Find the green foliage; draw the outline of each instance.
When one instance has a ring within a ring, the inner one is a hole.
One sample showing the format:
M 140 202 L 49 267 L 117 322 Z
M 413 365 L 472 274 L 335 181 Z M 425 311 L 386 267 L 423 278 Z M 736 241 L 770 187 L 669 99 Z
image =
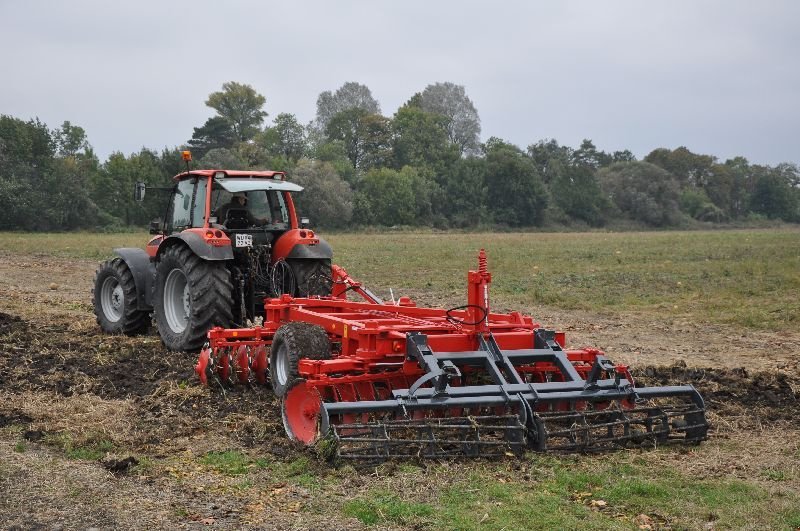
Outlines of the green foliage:
M 373 224 L 385 226 L 404 225 L 427 225 L 432 219 L 432 198 L 436 185 L 425 175 L 417 169 L 410 167 L 404 167 L 400 171 L 386 168 L 371 170 L 362 179 L 356 196 L 354 216 L 356 221 L 365 224 Z
M 368 498 L 353 499 L 344 503 L 343 510 L 344 514 L 356 518 L 366 525 L 373 525 L 381 523 L 397 524 L 409 527 L 426 523 L 434 513 L 434 509 L 428 504 L 404 501 L 394 494 L 388 491 L 373 492 Z
M 471 227 L 489 222 L 487 174 L 488 169 L 486 160 L 479 158 L 458 159 L 443 176 L 441 199 L 435 204 L 435 210 L 447 218 L 454 227 Z
M 222 474 L 233 476 L 242 475 L 248 473 L 250 469 L 258 465 L 258 463 L 252 460 L 246 455 L 237 451 L 230 451 L 214 452 L 212 451 L 201 457 L 200 462 Z
M 435 171 L 437 175 L 444 173 L 450 165 L 460 158 L 459 148 L 449 140 L 445 117 L 428 112 L 409 102 L 398 110 L 393 119 L 392 128 L 394 133 L 393 144 L 394 162 L 398 168 L 405 166 L 428 167 Z
M 719 163 L 714 156 L 694 153 L 685 147 L 655 149 L 640 163 L 629 150 L 601 151 L 587 138 L 577 147 L 564 146 L 549 138 L 529 145 L 525 151 L 494 136 L 479 147 L 480 119 L 463 86 L 448 82 L 432 84 L 414 95 L 389 118 L 380 115 L 380 106 L 367 87 L 353 81 L 318 96 L 316 120 L 304 127 L 293 114 L 281 113 L 263 130 L 265 98 L 247 84 L 227 82 L 205 102 L 217 113 L 194 131 L 188 145 L 194 150 L 195 168 L 286 170 L 292 180 L 294 171 L 310 190 L 298 202 L 320 226 L 343 227 L 350 219 L 361 224 L 431 226 L 439 228 L 487 226 L 516 227 L 559 225 L 676 227 L 682 224 L 778 220 L 800 223 L 800 171 L 796 164 L 752 165 L 742 156 Z M 36 231 L 96 228 L 106 231 L 144 225 L 165 212 L 165 197 L 155 191 L 143 205 L 132 200 L 133 183 L 140 180 L 152 186 L 170 185 L 172 176 L 186 169 L 177 146 L 159 153 L 146 149 L 127 155 L 115 151 L 102 163 L 93 152 L 86 130 L 66 120 L 53 131 L 37 119 L 25 121 L 0 114 L 0 223 L 6 228 Z
M 375 167 L 384 167 L 390 164 L 391 158 L 391 138 L 390 121 L 386 118 L 376 114 L 371 114 L 362 108 L 352 108 L 339 112 L 331 118 L 325 130 L 328 140 L 341 142 L 350 163 L 357 170 L 364 170 Z
M 591 166 L 582 165 L 568 167 L 555 172 L 557 176 L 551 184 L 551 194 L 556 205 L 561 208 L 564 213 L 573 218 L 583 220 L 591 226 L 600 226 L 604 224 L 610 205 L 608 198 L 602 192 L 595 172 Z
M 473 154 L 478 152 L 481 128 L 478 113 L 471 100 L 466 94 L 464 86 L 449 82 L 429 84 L 419 96 L 418 102 L 421 110 L 441 117 L 450 143 L 457 147 L 459 154 Z
M 222 89 L 209 95 L 206 105 L 217 111 L 218 116 L 228 122 L 235 138 L 240 141 L 247 141 L 254 137 L 267 114 L 262 108 L 266 102 L 265 98 L 254 90 L 252 86 L 231 81 L 223 84 Z
M 257 142 L 262 145 L 269 157 L 280 156 L 295 162 L 303 156 L 306 150 L 306 134 L 305 129 L 297 120 L 293 114 L 285 113 L 280 113 L 275 117 L 273 127 L 267 127 L 264 132 L 257 136 Z
M 672 151 L 664 148 L 660 148 L 653 151 L 645 157 L 643 161 L 656 165 L 670 173 L 677 179 L 682 186 L 689 185 L 703 187 L 707 184 L 716 158 L 706 155 L 696 154 L 682 146 Z
M 770 219 L 782 219 L 786 221 L 800 221 L 800 190 L 792 185 L 786 175 L 782 175 L 779 169 L 763 171 L 756 179 L 750 201 L 751 210 L 764 215 Z
M 336 115 L 344 111 L 355 109 L 363 110 L 367 114 L 380 114 L 381 110 L 378 102 L 373 97 L 369 88 L 356 82 L 346 82 L 333 93 L 329 91 L 322 92 L 318 97 L 317 104 L 316 127 L 322 131 L 326 130 L 330 121 Z
M 325 162 L 317 162 L 302 158 L 292 172 L 292 181 L 304 187 L 304 191 L 293 196 L 300 216 L 308 216 L 314 226 L 336 228 L 348 227 L 353 215 L 353 194 L 349 184 L 340 177 L 331 163 Z
M 197 168 L 216 169 L 222 169 L 243 170 L 247 166 L 240 156 L 238 152 L 230 149 L 222 148 L 216 148 L 207 152 L 205 156 L 197 162 Z
M 517 148 L 494 137 L 487 142 L 487 178 L 489 209 L 495 222 L 515 227 L 541 224 L 548 201 L 548 194 L 532 161 Z
M 343 142 L 339 141 L 320 142 L 316 147 L 313 153 L 313 159 L 323 162 L 330 162 L 334 167 L 337 173 L 348 182 L 352 185 L 356 183 L 357 177 L 355 169 L 349 159 Z
M 603 190 L 622 214 L 634 220 L 658 227 L 674 225 L 679 221 L 679 187 L 674 177 L 666 171 L 652 164 L 645 162 L 621 162 L 599 170 L 598 175 Z
M 192 149 L 196 158 L 202 158 L 209 150 L 224 148 L 228 149 L 234 146 L 237 139 L 232 126 L 228 119 L 221 116 L 216 116 L 209 118 L 200 128 L 194 128 L 194 132 L 188 144 Z
M 718 222 L 725 220 L 725 213 L 711 201 L 705 191 L 701 189 L 691 188 L 686 188 L 681 192 L 680 201 L 680 206 L 681 210 L 699 221 Z

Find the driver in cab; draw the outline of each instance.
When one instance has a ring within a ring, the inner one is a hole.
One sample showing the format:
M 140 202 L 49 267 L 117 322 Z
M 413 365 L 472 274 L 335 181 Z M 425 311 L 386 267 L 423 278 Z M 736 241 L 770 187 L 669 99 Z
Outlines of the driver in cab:
M 263 225 L 267 222 L 267 218 L 258 218 L 254 217 L 247 206 L 247 195 L 243 192 L 237 192 L 232 195 L 229 203 L 222 206 L 218 212 L 218 222 L 229 228 L 245 228 L 248 226 L 259 226 Z

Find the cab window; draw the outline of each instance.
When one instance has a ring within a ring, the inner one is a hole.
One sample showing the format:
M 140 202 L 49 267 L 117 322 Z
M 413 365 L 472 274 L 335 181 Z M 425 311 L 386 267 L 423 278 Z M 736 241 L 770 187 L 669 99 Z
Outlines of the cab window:
M 173 194 L 172 201 L 171 218 L 169 224 L 170 230 L 176 230 L 188 227 L 190 223 L 191 201 L 196 179 L 186 179 L 178 183 Z
M 192 227 L 203 227 L 204 223 L 206 191 L 208 178 L 202 178 L 198 180 L 196 189 L 194 207 L 192 213 Z

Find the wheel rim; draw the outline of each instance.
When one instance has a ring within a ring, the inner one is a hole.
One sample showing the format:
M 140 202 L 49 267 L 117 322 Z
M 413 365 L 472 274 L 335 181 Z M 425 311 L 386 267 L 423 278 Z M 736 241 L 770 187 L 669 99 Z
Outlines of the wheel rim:
M 175 333 L 181 334 L 186 328 L 188 323 L 191 308 L 191 301 L 188 283 L 185 274 L 181 270 L 176 268 L 169 273 L 165 281 L 163 298 L 165 317 L 170 328 Z
M 275 355 L 274 366 L 274 375 L 279 385 L 284 386 L 288 383 L 289 377 L 289 369 L 288 350 L 285 343 L 281 343 Z
M 290 439 L 301 442 L 307 445 L 311 445 L 319 439 L 320 433 L 319 427 L 322 404 L 322 399 L 317 389 L 309 385 L 305 381 L 301 381 L 290 389 L 282 401 L 282 419 L 285 430 Z
M 118 322 L 122 317 L 124 309 L 124 291 L 115 277 L 109 277 L 104 280 L 101 289 L 101 307 L 106 318 L 111 322 Z

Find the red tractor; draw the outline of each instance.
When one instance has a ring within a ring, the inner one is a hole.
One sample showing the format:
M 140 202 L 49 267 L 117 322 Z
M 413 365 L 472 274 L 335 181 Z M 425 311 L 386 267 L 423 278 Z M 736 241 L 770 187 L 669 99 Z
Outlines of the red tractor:
M 186 151 L 187 171 L 175 176 L 164 222 L 151 223 L 150 232 L 154 236 L 144 248 L 119 248 L 114 250 L 118 256 L 103 263 L 96 272 L 93 294 L 94 310 L 100 327 L 107 332 L 134 335 L 147 330 L 154 314 L 159 333 L 167 349 L 178 351 L 197 351 L 207 340 L 207 331 L 215 326 L 230 327 L 251 324 L 264 317 L 264 298 L 286 294 L 297 296 L 325 296 L 331 293 L 331 247 L 307 227 L 308 220 L 298 220 L 291 194 L 303 188 L 288 181 L 282 171 L 188 170 L 189 155 Z M 145 193 L 145 183 L 136 183 L 135 198 L 141 202 Z

